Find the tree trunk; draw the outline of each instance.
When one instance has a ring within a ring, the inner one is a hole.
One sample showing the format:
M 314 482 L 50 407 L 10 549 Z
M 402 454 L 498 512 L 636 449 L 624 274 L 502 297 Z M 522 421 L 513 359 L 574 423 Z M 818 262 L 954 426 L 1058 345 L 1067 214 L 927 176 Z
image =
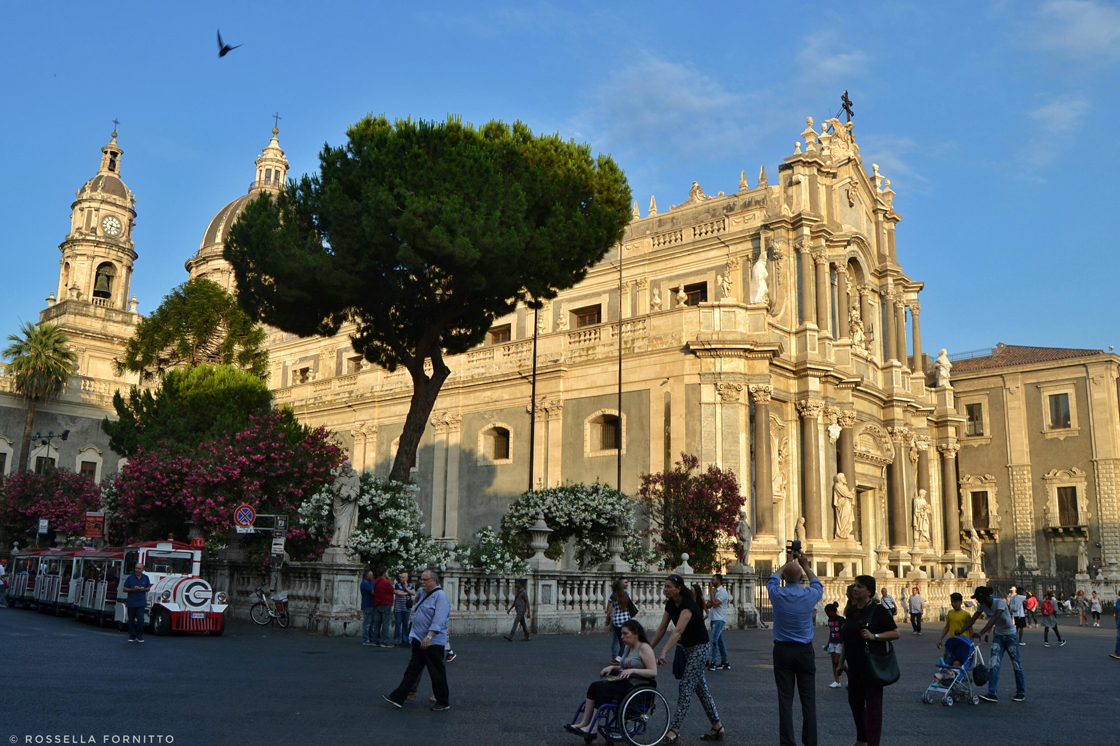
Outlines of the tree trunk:
M 443 362 L 441 353 L 437 352 L 431 356 L 433 364 L 433 375 L 429 378 L 424 371 L 424 358 L 416 358 L 415 364 L 407 368 L 413 380 L 414 389 L 409 408 L 390 475 L 390 480 L 405 483 L 409 482 L 410 470 L 415 462 L 418 446 L 442 385 L 450 375 L 450 370 Z
M 28 399 L 28 409 L 26 417 L 20 452 L 20 459 L 18 465 L 18 473 L 22 473 L 28 471 L 28 462 L 30 454 L 30 448 L 31 434 L 37 402 L 33 399 Z

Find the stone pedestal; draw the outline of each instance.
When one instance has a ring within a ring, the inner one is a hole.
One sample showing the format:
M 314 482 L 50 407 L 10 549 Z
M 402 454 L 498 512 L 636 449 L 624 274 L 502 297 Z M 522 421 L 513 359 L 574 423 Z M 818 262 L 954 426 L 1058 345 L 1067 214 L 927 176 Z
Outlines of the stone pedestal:
M 621 559 L 621 553 L 623 549 L 625 534 L 615 528 L 608 536 L 608 550 L 612 557 L 607 561 L 601 564 L 598 569 L 604 571 L 623 574 L 631 572 L 631 564 Z
M 727 569 L 727 574 L 732 575 L 749 575 L 753 576 L 755 572 L 754 568 L 748 564 L 743 564 L 736 562 L 736 564 Z
M 539 514 L 536 523 L 529 529 L 531 539 L 530 548 L 534 550 L 534 554 L 526 561 L 529 567 L 534 573 L 559 571 L 559 563 L 547 557 L 544 553 L 548 548 L 548 537 L 552 531 L 547 525 L 544 520 L 543 514 Z
M 907 579 L 918 580 L 928 579 L 928 574 L 920 568 L 924 553 L 921 548 L 915 546 L 910 551 L 909 556 L 911 569 L 907 574 Z
M 320 575 L 319 604 L 314 616 L 314 628 L 317 633 L 330 636 L 355 636 L 359 634 L 362 620 L 359 589 L 363 569 L 362 565 L 347 563 L 331 563 L 323 562 Z
M 893 579 L 895 576 L 889 565 L 889 549 L 881 543 L 875 551 L 878 568 L 873 575 L 876 579 Z
M 694 570 L 688 563 L 689 556 L 688 553 L 682 553 L 681 558 L 682 562 L 673 572 L 680 575 L 690 575 L 694 574 Z
M 967 580 L 972 580 L 983 581 L 987 579 L 986 574 L 982 570 L 978 570 L 974 569 L 969 571 L 967 575 Z
M 337 565 L 345 565 L 356 564 L 348 551 L 342 548 L 332 547 L 328 547 L 323 554 L 321 560 L 322 564 Z

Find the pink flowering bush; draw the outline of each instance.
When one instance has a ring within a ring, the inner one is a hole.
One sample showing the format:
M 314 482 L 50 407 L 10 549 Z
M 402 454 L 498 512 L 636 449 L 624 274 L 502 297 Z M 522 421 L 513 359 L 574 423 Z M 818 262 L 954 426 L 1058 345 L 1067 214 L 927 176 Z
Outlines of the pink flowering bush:
M 258 514 L 286 514 L 290 515 L 289 552 L 293 557 L 321 553 L 323 543 L 297 528 L 299 505 L 330 482 L 332 470 L 343 461 L 342 450 L 328 441 L 329 434 L 322 428 L 293 431 L 283 426 L 281 414 L 274 412 L 250 418 L 247 428 L 238 432 L 225 434 L 188 452 L 174 446 L 140 451 L 125 464 L 111 491 L 106 491 L 106 504 L 115 516 L 110 528 L 122 532 L 113 537 L 123 541 L 160 539 L 170 534 L 186 539 L 188 521 L 198 526 L 210 547 L 223 545 L 237 506 L 244 503 L 254 507 Z
M 638 500 L 648 521 L 650 535 L 655 538 L 654 550 L 662 559 L 663 566 L 668 569 L 678 566 L 682 552 L 690 554 L 689 564 L 699 572 L 717 572 L 721 565 L 719 553 L 729 548 L 745 502 L 733 473 L 712 465 L 704 472 L 696 473 L 699 463 L 697 457 L 682 453 L 682 458 L 670 472 L 643 475 Z
M 34 541 L 39 519 L 48 519 L 50 531 L 71 536 L 82 536 L 84 529 L 85 512 L 100 510 L 101 489 L 86 476 L 63 469 L 49 469 L 40 475 L 32 472 L 18 473 L 0 481 L 0 529 L 9 540 L 17 540 L 25 545 Z

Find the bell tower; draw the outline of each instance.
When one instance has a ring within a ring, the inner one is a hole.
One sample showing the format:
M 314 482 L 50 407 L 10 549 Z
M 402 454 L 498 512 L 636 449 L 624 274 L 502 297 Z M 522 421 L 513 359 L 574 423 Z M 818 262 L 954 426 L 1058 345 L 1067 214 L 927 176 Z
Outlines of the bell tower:
M 135 311 L 137 303 L 130 290 L 134 262 L 137 258 L 132 235 L 135 224 L 135 197 L 120 178 L 123 151 L 117 143 L 117 133 L 114 129 L 109 143 L 102 147 L 99 171 L 78 192 L 71 206 L 70 229 L 59 248 L 62 255 L 57 290 L 47 298 L 48 308 L 41 312 L 39 321 L 60 325 L 71 339 L 71 345 L 79 356 L 79 376 L 120 381 L 113 368 L 113 360 L 119 356 L 141 318 Z

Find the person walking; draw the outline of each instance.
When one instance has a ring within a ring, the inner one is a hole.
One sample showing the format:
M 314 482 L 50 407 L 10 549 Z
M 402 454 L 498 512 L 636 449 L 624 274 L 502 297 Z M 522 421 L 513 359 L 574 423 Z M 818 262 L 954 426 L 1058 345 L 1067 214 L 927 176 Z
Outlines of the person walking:
M 390 631 L 394 599 L 394 587 L 389 575 L 389 568 L 382 568 L 375 581 L 374 590 L 375 611 L 374 628 L 374 641 L 377 646 L 385 648 L 392 647 Z
M 893 618 L 896 614 L 897 610 L 895 599 L 889 594 L 888 589 L 884 586 L 881 590 L 881 605 Z
M 1100 628 L 1100 619 L 1103 608 L 1101 600 L 1096 591 L 1092 591 L 1092 595 L 1089 601 L 1090 607 L 1090 611 L 1093 621 L 1093 627 Z
M 367 646 L 372 646 L 376 644 L 374 637 L 374 622 L 375 604 L 374 600 L 375 574 L 373 570 L 367 570 L 360 585 L 361 609 L 363 617 L 362 626 L 362 645 Z
M 972 598 L 977 601 L 977 610 L 964 628 L 964 632 L 971 630 L 981 613 L 986 614 L 988 621 L 983 630 L 977 634 L 984 635 L 991 629 L 993 637 L 989 660 L 990 676 L 987 692 L 979 695 L 982 700 L 994 703 L 998 702 L 998 688 L 1003 654 L 1007 653 L 1013 665 L 1016 689 L 1012 702 L 1024 701 L 1026 692 L 1024 671 L 1021 663 L 1019 647 L 1014 624 L 1006 602 L 1002 599 L 994 598 L 990 587 L 980 586 L 974 591 Z
M 1090 604 L 1083 590 L 1077 590 L 1073 604 L 1073 609 L 1077 612 L 1079 621 L 1079 627 L 1087 625 L 1090 608 Z
M 1110 654 L 1110 658 L 1120 660 L 1120 598 L 1118 598 L 1115 603 L 1115 607 L 1114 611 L 1116 616 L 1117 632 L 1116 645 L 1113 653 Z
M 393 617 L 394 624 L 393 643 L 402 647 L 408 647 L 409 620 L 410 612 L 416 592 L 415 586 L 410 583 L 410 576 L 408 571 L 402 571 L 398 577 L 398 581 L 394 586 Z
M 412 653 L 401 682 L 393 692 L 383 696 L 383 700 L 399 710 L 426 668 L 429 674 L 435 701 L 429 708 L 434 711 L 444 711 L 450 709 L 449 692 L 445 664 L 445 648 L 447 641 L 447 627 L 450 614 L 450 601 L 441 587 L 438 573 L 430 569 L 424 571 L 420 578 L 421 590 L 417 593 L 409 636 Z
M 946 613 L 946 623 L 937 643 L 937 647 L 940 649 L 944 640 L 948 637 L 967 636 L 963 631 L 971 617 L 971 613 L 962 609 L 963 597 L 961 593 L 954 592 L 950 594 L 952 610 Z
M 1023 639 L 1024 631 L 1026 627 L 1026 612 L 1025 608 L 1026 598 L 1016 586 L 1012 586 L 1007 601 L 1009 610 L 1012 616 L 1017 632 L 1018 642 L 1021 647 L 1026 645 Z
M 1037 597 L 1032 591 L 1028 591 L 1025 606 L 1028 617 L 1028 624 L 1029 628 L 1038 628 L 1038 623 L 1037 611 L 1039 605 Z
M 629 579 L 623 576 L 616 579 L 606 605 L 606 614 L 608 621 L 611 625 L 611 665 L 618 665 L 621 661 L 621 654 L 623 650 L 623 644 L 621 640 L 621 630 L 624 622 L 636 616 L 638 612 L 628 593 Z
M 825 647 L 831 657 L 833 676 L 833 682 L 829 684 L 830 688 L 838 689 L 842 686 L 840 679 L 842 669 L 843 649 L 840 633 L 845 617 L 838 615 L 838 602 L 825 605 L 825 612 L 828 619 L 829 634 L 828 641 Z
M 766 585 L 773 612 L 773 631 L 774 637 L 773 664 L 775 681 L 778 694 L 780 735 L 780 746 L 795 746 L 793 711 L 793 698 L 795 685 L 800 698 L 802 710 L 802 745 L 817 746 L 817 728 L 815 702 L 815 664 L 813 646 L 814 631 L 813 618 L 815 608 L 823 596 L 823 585 L 813 573 L 806 555 L 800 550 L 792 552 L 790 561 L 769 578 Z M 809 583 L 807 587 L 801 584 L 802 577 L 808 577 Z
M 701 740 L 725 740 L 726 732 L 720 718 L 713 698 L 708 688 L 705 676 L 709 638 L 703 619 L 703 613 L 679 574 L 670 574 L 663 585 L 663 594 L 667 600 L 660 624 L 650 644 L 654 649 L 665 635 L 671 622 L 674 627 L 657 659 L 658 665 L 665 665 L 668 654 L 675 649 L 678 641 L 683 648 L 685 659 L 684 672 L 679 684 L 677 707 L 665 739 L 667 743 L 673 744 L 679 741 L 681 725 L 687 716 L 694 693 L 698 697 L 711 724 L 709 732 L 701 736 Z
M 0 607 L 6 606 L 7 596 L 8 580 L 6 571 L 7 559 L 0 560 Z
M 920 594 L 918 587 L 914 587 L 910 596 L 907 601 L 907 605 L 910 616 L 910 621 L 914 635 L 921 635 L 922 627 L 922 617 L 926 603 L 924 598 Z
M 844 660 L 848 674 L 848 699 L 856 730 L 856 743 L 868 746 L 880 746 L 883 720 L 883 687 L 871 676 L 868 655 L 873 649 L 876 654 L 885 655 L 888 650 L 888 643 L 901 637 L 894 619 L 882 605 L 875 602 L 875 578 L 865 575 L 856 576 L 852 589 L 854 608 L 841 627 Z
M 507 616 L 514 608 L 518 611 L 509 634 L 504 638 L 513 643 L 513 637 L 520 625 L 524 635 L 524 641 L 530 641 L 530 634 L 525 621 L 530 618 L 529 603 L 526 588 L 526 579 L 517 579 L 515 582 L 516 594 L 513 602 L 507 610 Z
M 1058 629 L 1057 620 L 1057 605 L 1054 598 L 1054 592 L 1051 590 L 1047 590 L 1042 605 L 1042 614 L 1041 623 L 1044 634 L 1044 647 L 1051 647 L 1048 639 L 1050 630 L 1053 630 L 1060 647 L 1066 644 L 1062 638 Z
M 723 632 L 725 627 L 727 606 L 729 602 L 729 594 L 723 584 L 723 574 L 714 574 L 711 581 L 708 605 L 708 614 L 711 627 L 709 661 L 709 671 L 731 670 L 727 649 L 723 639 Z M 721 661 L 717 664 L 717 653 Z
M 144 614 L 147 604 L 147 593 L 151 588 L 152 584 L 149 578 L 144 572 L 144 566 L 139 563 L 135 565 L 133 574 L 129 575 L 122 584 L 122 588 L 126 594 L 126 606 L 129 636 L 128 642 L 134 642 L 143 643 Z

